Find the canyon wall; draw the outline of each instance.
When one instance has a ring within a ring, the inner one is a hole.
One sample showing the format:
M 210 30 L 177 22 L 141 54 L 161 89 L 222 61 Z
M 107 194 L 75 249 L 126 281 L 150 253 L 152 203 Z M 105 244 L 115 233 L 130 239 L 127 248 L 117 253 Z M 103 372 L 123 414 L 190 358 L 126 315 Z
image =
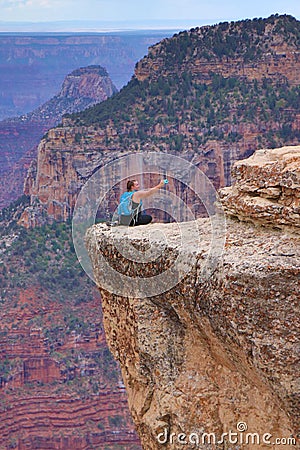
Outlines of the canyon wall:
M 299 21 L 289 16 L 272 16 L 267 19 L 219 24 L 215 26 L 197 28 L 178 34 L 151 47 L 147 56 L 137 63 L 134 75 L 129 83 L 116 95 L 107 101 L 79 114 L 63 117 L 62 126 L 54 128 L 41 140 L 38 151 L 37 167 L 33 166 L 29 169 L 24 192 L 31 197 L 31 207 L 27 209 L 20 223 L 27 227 L 34 226 L 46 220 L 64 220 L 71 219 L 78 193 L 92 173 L 109 162 L 132 152 L 157 151 L 180 155 L 198 166 L 210 179 L 216 188 L 231 185 L 231 166 L 234 161 L 246 158 L 259 148 L 298 144 L 300 124 L 298 85 L 300 81 L 300 65 L 298 41 Z
M 173 32 L 167 32 L 151 31 L 147 33 L 106 33 L 87 35 L 83 33 L 66 35 L 58 33 L 36 33 L 23 35 L 1 34 L 0 40 L 0 120 L 28 113 L 54 96 L 60 88 L 66 75 L 79 67 L 85 67 L 91 65 L 100 65 L 106 67 L 114 83 L 119 89 L 128 82 L 133 72 L 136 61 L 147 53 L 147 48 Z
M 120 363 L 129 399 L 129 406 L 144 449 L 181 449 L 184 444 L 189 448 L 218 449 L 300 448 L 299 433 L 299 316 L 300 245 L 299 234 L 294 232 L 300 224 L 299 210 L 294 210 L 293 222 L 284 221 L 278 230 L 276 213 L 272 224 L 272 215 L 266 206 L 265 220 L 260 213 L 260 221 L 242 222 L 228 218 L 223 231 L 224 245 L 216 263 L 211 256 L 210 246 L 216 245 L 209 218 L 181 224 L 181 233 L 176 224 L 153 224 L 136 228 L 94 226 L 88 230 L 86 239 L 95 277 L 101 293 L 106 334 L 111 351 Z M 278 189 L 276 177 L 271 179 L 263 173 L 282 162 L 281 168 L 290 167 L 289 178 L 294 180 L 295 191 L 289 191 L 294 201 L 298 202 L 297 185 L 298 165 L 290 166 L 288 156 L 297 158 L 299 150 L 292 147 L 264 152 L 263 164 L 253 164 L 262 158 L 262 151 L 258 151 L 253 158 L 237 164 L 234 170 L 239 173 L 244 186 L 254 186 L 263 193 Z M 154 280 L 176 263 L 175 273 L 185 273 L 178 284 L 151 297 L 144 291 L 135 287 L 136 280 Z M 181 251 L 190 262 L 189 270 L 176 262 Z M 143 257 L 151 250 L 156 256 L 140 263 L 137 254 Z M 246 218 L 248 210 L 243 211 L 240 202 L 237 217 Z M 107 278 L 107 263 L 117 276 Z M 194 239 L 191 231 L 198 226 L 198 241 Z M 182 233 L 189 237 L 182 249 Z M 121 276 L 124 281 L 123 286 L 114 282 Z
M 193 52 L 193 63 L 189 64 L 188 58 L 183 59 L 181 65 L 187 65 L 192 74 L 197 74 L 199 81 L 211 83 L 211 73 L 219 74 L 225 77 L 239 77 L 252 80 L 260 80 L 268 78 L 281 82 L 284 80 L 289 82 L 292 86 L 298 86 L 300 82 L 300 72 L 299 68 L 300 56 L 299 48 L 296 41 L 288 43 L 285 34 L 274 36 L 274 24 L 268 23 L 262 33 L 258 33 L 259 49 L 252 49 L 253 53 L 252 57 L 247 57 L 246 52 L 241 56 L 235 58 L 235 64 L 233 65 L 229 54 L 222 56 L 211 53 L 211 56 L 203 52 L 205 46 L 198 43 L 208 38 L 213 38 L 213 31 L 215 27 L 204 27 L 193 29 L 188 32 L 189 36 L 193 39 L 196 45 L 188 51 Z M 144 80 L 148 78 L 156 79 L 160 76 L 168 76 L 169 70 L 166 60 L 165 44 L 168 40 L 164 40 L 150 48 L 149 56 L 144 58 L 136 64 L 135 73 L 136 77 L 140 80 Z M 240 25 L 236 30 L 234 38 L 242 40 L 245 26 L 241 20 Z M 228 49 L 230 45 L 230 40 L 226 40 L 226 35 L 231 35 L 230 24 L 225 33 L 225 40 L 220 42 L 220 36 L 216 36 L 217 44 L 226 43 Z M 180 41 L 185 38 L 182 32 L 174 36 L 173 40 L 180 45 Z M 268 48 L 268 52 L 259 51 L 264 46 Z M 232 28 L 235 26 L 232 22 Z M 173 64 L 177 64 L 176 60 Z

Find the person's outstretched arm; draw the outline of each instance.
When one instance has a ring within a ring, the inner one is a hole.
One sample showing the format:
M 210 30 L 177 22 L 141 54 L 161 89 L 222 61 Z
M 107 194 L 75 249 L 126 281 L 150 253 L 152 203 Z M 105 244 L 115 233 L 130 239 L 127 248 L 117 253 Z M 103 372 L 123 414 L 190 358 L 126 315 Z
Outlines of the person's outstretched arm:
M 159 184 L 156 186 L 147 190 L 143 190 L 135 192 L 132 197 L 132 199 L 135 203 L 139 203 L 140 201 L 153 195 L 160 189 L 165 185 L 164 180 L 161 180 Z

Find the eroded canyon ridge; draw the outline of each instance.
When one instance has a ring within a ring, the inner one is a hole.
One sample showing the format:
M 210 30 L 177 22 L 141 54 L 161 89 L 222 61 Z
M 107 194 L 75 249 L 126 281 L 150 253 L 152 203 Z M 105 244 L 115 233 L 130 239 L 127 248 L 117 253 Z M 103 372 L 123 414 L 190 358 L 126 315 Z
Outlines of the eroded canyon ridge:
M 160 30 L 134 32 L 74 33 L 61 33 L 57 32 L 51 33 L 0 33 L 0 69 L 1 73 L 0 82 L 0 119 L 19 116 L 28 113 L 47 101 L 57 93 L 66 75 L 79 67 L 84 67 L 92 65 L 100 65 L 105 67 L 118 89 L 125 85 L 130 79 L 136 62 L 146 54 L 147 48 L 167 36 L 171 35 L 172 31 Z
M 22 195 L 25 178 L 31 161 L 37 157 L 37 147 L 43 135 L 51 128 L 59 124 L 64 114 L 81 111 L 88 107 L 105 100 L 117 91 L 107 72 L 103 67 L 94 65 L 75 70 L 66 76 L 59 92 L 52 98 L 30 113 L 17 117 L 0 121 L 0 208 L 7 206 Z

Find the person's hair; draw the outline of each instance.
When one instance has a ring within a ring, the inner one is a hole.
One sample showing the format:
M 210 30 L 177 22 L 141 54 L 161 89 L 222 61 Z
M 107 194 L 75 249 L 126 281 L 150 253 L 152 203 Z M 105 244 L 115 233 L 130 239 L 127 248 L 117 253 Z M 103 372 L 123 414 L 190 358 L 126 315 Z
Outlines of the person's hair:
M 131 189 L 134 185 L 136 181 L 137 180 L 129 180 L 127 183 L 127 191 L 131 191 Z

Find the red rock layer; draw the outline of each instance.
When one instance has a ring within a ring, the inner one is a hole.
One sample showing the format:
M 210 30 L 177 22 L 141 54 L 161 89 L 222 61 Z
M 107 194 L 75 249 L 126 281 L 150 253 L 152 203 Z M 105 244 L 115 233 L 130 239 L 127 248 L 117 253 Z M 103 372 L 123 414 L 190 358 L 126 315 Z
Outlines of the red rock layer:
M 117 372 L 110 378 L 110 372 L 115 370 L 105 352 L 107 346 L 103 330 L 99 296 L 96 292 L 93 300 L 88 302 L 85 306 L 63 305 L 49 299 L 46 292 L 40 286 L 26 289 L 19 289 L 19 296 L 10 298 L 8 291 L 0 312 L 0 449 L 17 448 L 21 450 L 80 450 L 89 449 L 96 445 L 98 449 L 113 448 L 113 445 L 120 446 L 127 450 L 139 449 L 139 442 L 129 415 L 125 389 Z M 78 317 L 89 325 L 84 332 L 68 330 L 65 319 L 72 310 L 73 317 Z M 43 322 L 37 325 L 37 318 Z

